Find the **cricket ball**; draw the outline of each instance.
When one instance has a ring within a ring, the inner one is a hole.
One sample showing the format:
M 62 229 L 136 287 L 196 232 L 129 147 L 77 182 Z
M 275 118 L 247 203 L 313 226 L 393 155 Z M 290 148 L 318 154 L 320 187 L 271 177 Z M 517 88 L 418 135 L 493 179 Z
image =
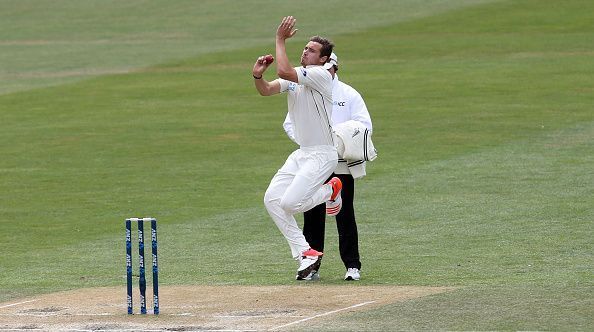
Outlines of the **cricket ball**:
M 266 55 L 264 59 L 266 63 L 267 64 L 269 65 L 270 64 L 274 61 L 274 57 L 273 56 L 269 54 L 270 55 Z

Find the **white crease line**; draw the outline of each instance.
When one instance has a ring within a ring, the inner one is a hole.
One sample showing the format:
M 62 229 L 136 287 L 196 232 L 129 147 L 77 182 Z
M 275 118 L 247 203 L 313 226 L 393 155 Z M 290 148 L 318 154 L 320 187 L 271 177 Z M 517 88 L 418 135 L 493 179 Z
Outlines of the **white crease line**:
M 171 329 L 98 329 L 100 330 L 78 329 L 74 328 L 72 329 L 64 328 L 62 329 L 52 329 L 52 331 L 73 332 L 94 332 L 98 331 L 103 332 L 167 332 Z M 183 330 L 186 331 L 191 331 L 202 332 L 206 331 L 211 332 L 256 332 L 259 330 L 238 330 L 230 329 L 214 330 L 209 329 L 205 330 Z M 37 331 L 47 331 L 47 329 L 37 329 L 35 328 L 31 329 L 27 328 L 9 328 L 0 327 L 0 331 L 22 331 L 26 332 Z
M 280 316 L 277 314 L 265 314 L 263 315 L 216 315 L 213 317 L 220 318 L 268 318 L 289 317 L 300 317 L 298 316 L 293 316 L 295 315 L 287 316 Z
M 94 330 L 88 329 L 78 329 L 74 328 L 70 329 L 66 328 L 60 329 L 53 329 L 52 327 L 51 331 L 72 332 L 94 332 L 98 331 L 105 332 L 122 332 L 126 331 L 131 332 L 165 332 L 168 330 L 160 330 L 138 329 L 116 329 L 118 330 L 110 329 L 101 329 L 97 330 L 93 329 Z M 0 327 L 0 331 L 22 331 L 26 332 L 27 331 L 45 331 L 49 330 L 47 328 L 39 329 L 17 328 L 9 328 L 5 329 Z M 212 330 L 215 331 L 217 330 Z
M 116 316 L 115 314 L 107 313 L 65 313 L 53 312 L 49 313 L 37 312 L 25 313 L 21 312 L 19 313 L 12 313 L 4 314 L 0 313 L 0 317 L 20 316 L 25 317 L 61 317 L 82 316 Z
M 2 306 L 0 306 L 0 309 L 6 308 L 19 305 L 33 302 L 38 301 L 36 300 L 28 300 L 30 301 L 25 301 L 17 303 L 10 304 Z
M 370 304 L 375 302 L 377 301 L 367 301 L 369 302 L 365 302 L 358 304 L 353 305 L 349 307 L 339 309 L 324 313 L 309 317 L 296 321 L 286 324 L 274 327 L 269 329 L 269 331 L 281 329 L 285 327 L 301 323 L 306 321 L 325 316 L 333 314 L 338 312 L 355 308 Z

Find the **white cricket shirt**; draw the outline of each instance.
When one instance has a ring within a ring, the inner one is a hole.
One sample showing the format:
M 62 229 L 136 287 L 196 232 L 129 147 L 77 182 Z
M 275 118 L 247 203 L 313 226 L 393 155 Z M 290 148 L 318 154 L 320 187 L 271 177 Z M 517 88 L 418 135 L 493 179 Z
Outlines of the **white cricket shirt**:
M 282 79 L 278 79 L 280 83 L 280 91 L 288 93 L 288 115 L 293 125 L 295 139 L 301 147 L 324 145 L 334 146 L 333 132 L 331 127 L 332 111 L 332 75 L 325 69 L 321 66 L 312 66 L 304 67 L 294 67 L 298 77 L 298 83 Z

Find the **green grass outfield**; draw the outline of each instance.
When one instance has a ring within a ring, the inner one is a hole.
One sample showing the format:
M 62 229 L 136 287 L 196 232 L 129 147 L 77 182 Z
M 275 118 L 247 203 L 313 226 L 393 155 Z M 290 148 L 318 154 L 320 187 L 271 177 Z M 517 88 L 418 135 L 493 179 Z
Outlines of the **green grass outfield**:
M 301 1 L 297 4 L 259 1 L 1 1 L 0 9 L 0 302 L 58 290 L 124 285 L 124 217 L 153 215 L 159 219 L 161 285 L 210 284 L 271 285 L 293 284 L 294 269 L 287 244 L 266 213 L 262 200 L 268 181 L 294 148 L 281 127 L 286 111 L 286 97 L 259 97 L 253 86 L 250 69 L 258 55 L 274 52 L 274 32 L 282 15 L 297 15 L 300 32 L 289 44 L 290 59 L 295 63 L 307 37 L 318 33 L 334 39 L 341 62 L 341 78 L 362 92 L 374 122 L 374 141 L 380 157 L 368 166 L 368 176 L 358 182 L 356 203 L 363 268 L 361 285 L 458 286 L 455 291 L 386 306 L 376 310 L 344 314 L 337 320 L 310 321 L 302 328 L 323 330 L 594 330 L 594 4 L 588 0 L 438 1 Z M 339 258 L 334 224 L 329 226 L 321 284 L 341 285 L 344 272 Z M 306 6 L 319 5 L 323 12 L 304 16 Z

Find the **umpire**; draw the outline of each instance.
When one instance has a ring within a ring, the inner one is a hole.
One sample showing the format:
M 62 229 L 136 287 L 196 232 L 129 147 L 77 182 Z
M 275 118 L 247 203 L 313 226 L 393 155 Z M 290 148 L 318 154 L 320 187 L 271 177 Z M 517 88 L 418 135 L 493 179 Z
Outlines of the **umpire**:
M 340 255 L 346 269 L 344 280 L 359 280 L 361 267 L 358 242 L 358 233 L 353 204 L 355 187 L 353 179 L 365 176 L 365 162 L 355 162 L 339 159 L 338 165 L 334 173 L 331 177 L 336 176 L 342 181 L 342 209 L 336 217 L 336 221 L 339 238 L 339 247 Z M 332 91 L 333 105 L 332 115 L 333 125 L 352 120 L 358 121 L 365 125 L 371 132 L 372 124 L 370 116 L 364 101 L 360 94 L 352 87 L 340 81 L 337 74 L 339 66 L 336 54 L 332 53 L 330 59 L 324 66 L 334 75 Z M 304 223 L 303 232 L 306 239 L 312 248 L 323 253 L 324 248 L 326 205 L 321 204 L 304 213 Z M 292 125 L 287 115 L 283 126 L 289 137 L 295 141 Z M 319 271 L 313 271 L 305 280 L 312 280 L 319 279 Z

